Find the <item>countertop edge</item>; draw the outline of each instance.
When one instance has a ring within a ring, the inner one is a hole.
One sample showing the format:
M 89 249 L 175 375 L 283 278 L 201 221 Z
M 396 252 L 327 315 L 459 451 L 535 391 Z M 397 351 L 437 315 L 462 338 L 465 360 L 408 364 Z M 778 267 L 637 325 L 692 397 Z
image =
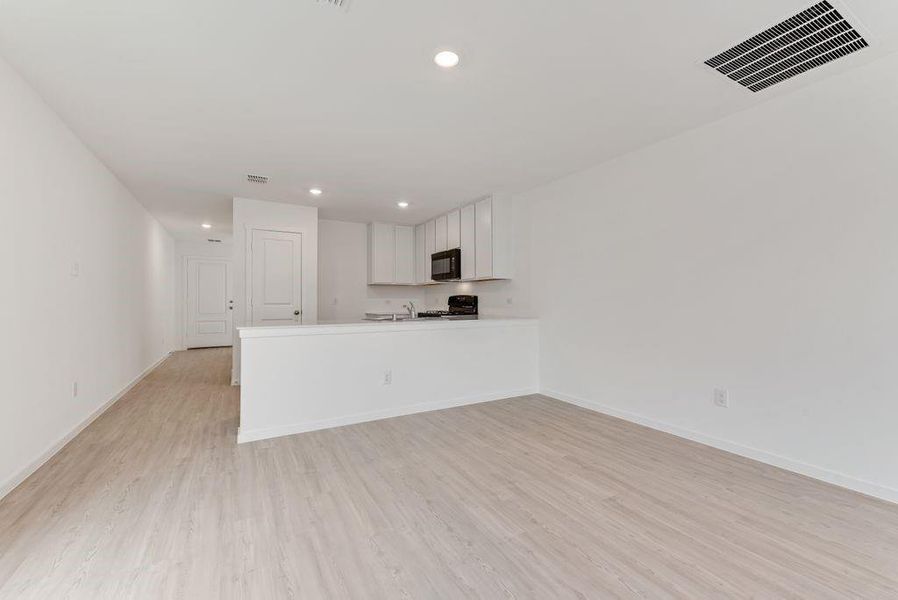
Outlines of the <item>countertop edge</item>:
M 339 324 L 328 324 L 258 327 L 238 327 L 240 340 L 250 339 L 315 335 L 376 334 L 422 331 L 447 330 L 480 329 L 494 327 L 523 327 L 539 325 L 538 318 L 504 318 L 498 317 L 473 320 L 410 322 L 375 321 Z

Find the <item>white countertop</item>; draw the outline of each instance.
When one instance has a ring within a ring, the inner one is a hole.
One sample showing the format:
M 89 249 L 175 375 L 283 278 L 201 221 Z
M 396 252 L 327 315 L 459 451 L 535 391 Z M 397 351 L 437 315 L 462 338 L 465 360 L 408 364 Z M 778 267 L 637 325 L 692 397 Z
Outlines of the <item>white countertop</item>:
M 315 335 L 398 332 L 445 329 L 460 329 L 511 326 L 529 326 L 538 324 L 538 320 L 534 318 L 510 317 L 486 317 L 482 316 L 475 320 L 432 319 L 405 321 L 370 321 L 366 320 L 326 321 L 304 322 L 293 325 L 245 327 L 238 328 L 240 339 Z

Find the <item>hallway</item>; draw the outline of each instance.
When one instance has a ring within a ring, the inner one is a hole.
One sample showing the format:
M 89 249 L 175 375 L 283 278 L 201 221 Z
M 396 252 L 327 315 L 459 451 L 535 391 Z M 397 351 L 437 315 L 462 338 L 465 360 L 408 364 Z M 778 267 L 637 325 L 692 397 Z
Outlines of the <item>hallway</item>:
M 143 598 L 208 597 L 209 579 L 193 581 L 186 573 L 208 573 L 221 556 L 208 550 L 224 540 L 227 505 L 222 503 L 222 484 L 232 480 L 244 460 L 252 461 L 252 450 L 235 446 L 239 390 L 229 385 L 231 348 L 176 352 L 0 503 L 0 598 Z

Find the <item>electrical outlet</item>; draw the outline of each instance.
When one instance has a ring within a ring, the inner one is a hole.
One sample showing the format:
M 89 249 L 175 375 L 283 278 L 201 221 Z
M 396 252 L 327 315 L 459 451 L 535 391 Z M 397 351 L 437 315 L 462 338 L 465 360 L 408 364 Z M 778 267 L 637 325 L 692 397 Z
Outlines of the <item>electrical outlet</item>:
M 715 406 L 723 408 L 729 408 L 729 399 L 727 390 L 721 389 L 715 389 L 714 392 L 713 402 Z
M 384 372 L 383 385 L 391 385 L 392 383 L 392 372 L 391 370 L 387 370 Z
M 78 262 L 74 262 L 72 265 L 70 273 L 72 277 L 78 277 L 80 274 L 80 265 Z
M 73 397 L 77 398 L 78 394 L 78 383 L 76 380 L 74 383 L 73 381 L 72 389 Z

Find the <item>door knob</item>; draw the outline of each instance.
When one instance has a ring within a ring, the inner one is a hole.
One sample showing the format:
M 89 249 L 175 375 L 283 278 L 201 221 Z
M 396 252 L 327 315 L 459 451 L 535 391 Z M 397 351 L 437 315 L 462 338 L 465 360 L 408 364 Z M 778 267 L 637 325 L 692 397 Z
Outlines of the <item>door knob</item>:
M 300 315 L 300 311 L 299 310 L 295 310 L 294 313 L 295 316 L 299 316 Z

